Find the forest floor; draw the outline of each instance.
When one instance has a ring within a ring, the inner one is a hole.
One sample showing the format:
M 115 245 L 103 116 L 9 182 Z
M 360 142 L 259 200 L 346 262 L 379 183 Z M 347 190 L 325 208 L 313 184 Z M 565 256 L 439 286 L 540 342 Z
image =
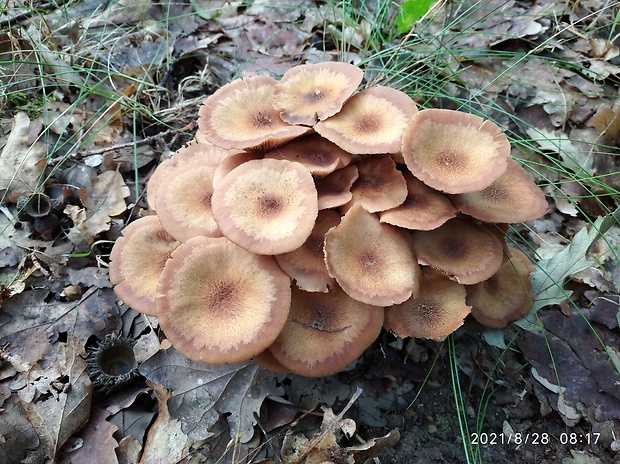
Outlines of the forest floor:
M 430 3 L 424 16 L 397 20 L 400 8 L 392 2 L 297 1 L 288 5 L 265 1 L 186 1 L 122 0 L 104 5 L 98 0 L 35 1 L 7 0 L 0 9 L 0 229 L 0 463 L 270 463 L 317 462 L 294 452 L 328 445 L 332 462 L 433 463 L 490 462 L 588 464 L 620 462 L 620 275 L 618 214 L 620 182 L 620 74 L 620 3 L 601 0 L 528 2 L 491 0 Z M 530 250 L 540 279 L 535 310 L 525 319 L 501 331 L 484 330 L 472 320 L 443 342 L 398 339 L 387 332 L 351 367 L 337 375 L 315 379 L 273 374 L 251 362 L 212 367 L 189 361 L 166 344 L 155 319 L 133 311 L 117 299 L 108 278 L 109 253 L 122 228 L 146 210 L 145 185 L 156 166 L 194 136 L 198 109 L 205 97 L 233 79 L 258 73 L 278 78 L 293 65 L 331 60 L 355 63 L 365 71 L 365 85 L 387 85 L 408 92 L 420 107 L 442 107 L 476 112 L 494 120 L 510 135 L 514 151 L 546 194 L 550 206 L 545 217 L 512 227 L 506 234 Z M 130 340 L 140 369 L 133 382 L 109 393 L 96 390 L 89 375 L 87 355 L 112 333 Z M 42 192 L 52 198 L 52 212 L 36 219 L 22 211 L 24 202 Z

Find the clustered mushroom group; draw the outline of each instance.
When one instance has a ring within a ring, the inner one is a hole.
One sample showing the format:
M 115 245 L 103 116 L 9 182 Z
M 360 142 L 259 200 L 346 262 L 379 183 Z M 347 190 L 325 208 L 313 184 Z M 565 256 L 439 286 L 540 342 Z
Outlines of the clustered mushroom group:
M 196 138 L 157 168 L 146 187 L 150 213 L 128 225 L 112 249 L 109 276 L 120 299 L 141 313 L 157 317 L 165 335 L 175 348 L 192 360 L 219 365 L 251 359 L 275 371 L 318 377 L 339 371 L 357 359 L 385 328 L 400 337 L 443 339 L 462 325 L 468 314 L 487 327 L 501 328 L 525 315 L 531 309 L 529 274 L 533 268 L 528 256 L 505 242 L 505 224 L 531 220 L 544 214 L 547 204 L 543 194 L 519 163 L 510 158 L 510 142 L 498 126 L 475 115 L 444 109 L 419 109 L 407 94 L 389 87 L 372 87 L 355 92 L 364 77 L 360 68 L 346 63 L 327 62 L 293 67 L 279 81 L 263 76 L 236 79 L 207 98 L 200 110 Z

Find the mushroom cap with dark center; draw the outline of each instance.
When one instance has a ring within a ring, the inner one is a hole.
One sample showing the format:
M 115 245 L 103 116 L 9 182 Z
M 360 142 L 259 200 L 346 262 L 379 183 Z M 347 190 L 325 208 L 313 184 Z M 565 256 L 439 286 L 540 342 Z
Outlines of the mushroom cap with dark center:
M 357 88 L 363 77 L 363 71 L 356 66 L 341 62 L 321 62 L 323 63 L 308 64 L 292 67 L 285 73 L 280 81 L 276 84 L 273 101 L 274 108 L 280 112 L 280 117 L 285 121 L 291 124 L 300 124 L 312 126 L 319 120 L 323 120 L 337 113 L 345 102 Z
M 261 159 L 246 162 L 234 169 L 221 180 L 214 189 L 212 200 L 213 215 L 222 234 L 241 247 L 258 254 L 272 255 L 286 253 L 300 247 L 311 234 L 318 212 L 317 193 L 312 176 L 301 164 L 285 160 Z
M 337 286 L 326 293 L 308 293 L 296 288 L 292 289 L 291 309 L 288 320 L 280 335 L 269 349 L 278 362 L 298 375 L 314 377 L 326 376 L 342 370 L 358 358 L 374 341 L 380 333 L 384 318 L 383 308 L 362 303 L 351 298 Z
M 367 212 L 361 205 L 356 204 L 346 214 L 339 225 L 329 230 L 325 238 L 325 258 L 329 274 L 334 277 L 347 294 L 358 301 L 377 306 L 388 306 L 405 301 L 418 291 L 420 270 L 412 250 L 410 238 L 406 231 L 386 224 L 381 224 L 376 216 Z
M 299 126 L 291 126 L 280 118 L 279 112 L 272 105 L 276 80 L 265 76 L 253 76 L 248 78 L 238 79 L 222 87 L 208 97 L 199 110 L 199 129 L 211 143 L 220 147 L 230 149 L 236 148 L 250 151 L 265 152 L 308 132 L 311 128 Z
M 335 171 L 321 179 L 315 181 L 318 197 L 318 208 L 321 210 L 342 206 L 349 202 L 352 198 L 351 187 L 359 175 L 356 165 L 351 164 Z
M 211 206 L 211 200 L 213 192 L 213 175 L 215 168 L 208 165 L 187 165 L 183 170 L 177 169 L 157 191 L 156 202 L 158 206 L 157 215 L 165 230 L 178 241 L 183 242 L 194 236 L 201 235 L 212 237 L 218 237 L 222 235 L 213 216 Z
M 396 207 L 402 204 L 405 200 L 407 196 L 407 184 L 403 175 L 396 167 L 394 161 L 388 156 L 374 156 L 365 158 L 355 162 L 359 175 L 357 179 L 353 184 L 351 188 L 352 198 L 351 203 L 360 203 L 368 212 L 375 212 L 388 210 Z
M 280 266 L 296 283 L 299 288 L 308 292 L 328 292 L 328 287 L 335 286 L 335 279 L 329 275 L 324 258 L 324 243 L 326 231 L 339 224 L 341 219 L 340 214 L 332 210 L 321 210 L 318 215 L 315 225 L 309 237 L 302 246 L 291 252 L 274 256 Z
M 494 274 L 500 267 L 503 259 L 502 244 L 494 234 L 479 224 L 459 218 L 455 218 L 448 221 L 436 229 L 428 231 L 412 231 L 414 249 L 419 264 L 432 267 L 444 273 L 454 280 L 462 284 L 474 284 L 485 280 Z
M 388 87 L 373 87 L 364 90 L 350 98 L 338 114 L 318 123 L 314 127 L 315 131 L 348 152 L 354 154 L 372 154 L 395 153 L 400 151 L 403 132 L 412 116 L 419 110 L 411 98 L 402 92 Z
M 407 185 L 408 192 L 407 197 L 403 203 L 395 208 L 389 210 L 383 211 L 379 214 L 381 222 L 413 230 L 431 230 L 437 228 L 448 220 L 456 216 L 456 212 L 455 208 L 447 197 L 443 194 L 431 188 L 416 178 L 410 172 L 403 172 Z
M 466 304 L 466 291 L 464 286 L 451 280 L 446 276 L 438 272 L 425 270 L 422 275 L 419 295 L 413 297 L 401 304 L 392 306 L 386 311 L 384 327 L 401 338 L 410 337 L 433 339 L 437 340 L 443 339 L 460 327 L 463 323 L 465 317 L 470 313 L 472 308 Z
M 513 223 L 530 221 L 544 215 L 548 205 L 541 189 L 531 180 L 523 167 L 515 160 L 509 158 L 506 171 L 492 183 L 481 191 L 454 195 L 452 201 L 458 210 L 475 218 L 488 222 Z
M 406 164 L 413 175 L 434 189 L 449 193 L 462 193 L 482 190 L 487 187 L 506 170 L 506 164 L 510 151 L 510 145 L 506 136 L 496 124 L 475 115 L 444 109 L 427 109 L 418 112 L 410 121 L 405 131 L 402 141 L 402 153 Z
M 265 158 L 286 159 L 297 162 L 305 166 L 311 173 L 315 177 L 323 177 L 334 171 L 347 165 L 351 162 L 352 155 L 343 150 L 336 145 L 317 134 L 310 134 L 298 138 L 272 151 L 265 154 Z
M 225 238 L 194 237 L 178 247 L 166 265 L 159 280 L 157 302 L 157 313 L 160 325 L 173 346 L 186 357 L 195 361 L 214 364 L 234 363 L 249 359 L 263 352 L 277 337 L 286 322 L 290 306 L 290 280 L 271 256 L 259 256 L 242 249 Z
M 498 329 L 504 328 L 510 323 L 518 320 L 527 315 L 532 307 L 534 296 L 531 291 L 531 285 L 529 277 L 530 273 L 534 271 L 534 267 L 529 257 L 519 249 L 511 247 L 510 251 L 511 257 L 506 257 L 499 270 L 488 279 L 475 285 L 467 286 L 467 302 L 473 307 L 472 316 L 480 323 L 488 327 Z
M 117 295 L 122 301 L 135 310 L 147 315 L 156 315 L 156 306 L 155 301 L 158 279 L 164 267 L 172 252 L 178 247 L 179 243 L 165 230 L 156 216 L 146 216 L 135 221 L 124 229 L 120 238 L 116 240 L 110 255 L 109 274 L 110 282 L 115 285 L 114 290 Z

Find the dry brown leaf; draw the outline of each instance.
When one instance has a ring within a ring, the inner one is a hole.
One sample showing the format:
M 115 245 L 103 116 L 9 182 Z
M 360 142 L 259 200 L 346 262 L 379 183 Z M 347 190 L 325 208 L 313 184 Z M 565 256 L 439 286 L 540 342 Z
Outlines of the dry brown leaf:
M 0 447 L 0 462 L 8 464 L 18 464 L 23 463 L 29 451 L 39 448 L 40 443 L 39 438 L 34 428 L 28 421 L 23 407 L 16 394 L 12 394 L 4 403 L 0 413 L 0 442 L 3 444 Z
M 620 110 L 614 110 L 609 104 L 601 104 L 592 118 L 592 122 L 597 133 L 602 136 L 604 141 L 610 144 L 616 144 L 620 139 Z
M 94 409 L 87 424 L 79 434 L 83 441 L 82 446 L 70 453 L 68 455 L 73 463 L 84 463 L 91 462 L 99 464 L 118 464 L 118 460 L 115 453 L 118 443 L 113 435 L 118 428 L 106 420 L 109 414 L 108 411 L 101 409 Z
M 14 117 L 11 132 L 0 155 L 0 201 L 3 197 L 8 202 L 15 203 L 20 196 L 28 196 L 36 190 L 40 183 L 40 178 L 45 167 L 47 148 L 43 142 L 37 141 L 37 136 L 41 126 L 39 122 L 31 121 L 24 112 L 19 112 Z

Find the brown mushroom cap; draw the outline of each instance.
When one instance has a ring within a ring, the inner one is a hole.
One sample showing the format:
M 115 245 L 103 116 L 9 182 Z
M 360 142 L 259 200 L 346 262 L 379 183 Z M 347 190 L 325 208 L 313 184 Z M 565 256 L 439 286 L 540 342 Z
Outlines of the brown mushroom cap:
M 237 148 L 249 151 L 264 152 L 306 133 L 311 129 L 307 127 L 289 125 L 280 118 L 279 113 L 272 105 L 276 80 L 265 76 L 254 76 L 242 79 L 238 79 L 222 87 L 208 97 L 199 110 L 199 129 L 211 143 L 220 147 L 230 149 Z
M 362 303 L 351 298 L 337 286 L 328 293 L 307 293 L 296 288 L 292 289 L 291 309 L 288 320 L 279 337 L 269 349 L 273 355 L 283 366 L 300 375 L 313 377 L 326 376 L 342 370 L 358 358 L 374 341 L 379 335 L 384 318 L 384 309 Z
M 409 236 L 404 230 L 385 224 L 381 224 L 376 216 L 364 210 L 361 205 L 356 204 L 346 214 L 339 225 L 328 231 L 325 237 L 325 258 L 329 274 L 334 277 L 347 294 L 358 301 L 377 306 L 389 306 L 396 303 L 401 303 L 418 292 L 420 269 L 413 254 Z
M 353 164 L 341 168 L 321 179 L 316 180 L 315 184 L 318 196 L 318 206 L 320 210 L 342 206 L 349 202 L 352 198 L 352 194 L 350 190 L 352 185 L 359 176 L 357 167 Z
M 255 255 L 237 246 L 225 238 L 194 237 L 178 247 L 166 264 L 159 280 L 157 302 L 157 315 L 161 326 L 172 345 L 185 356 L 195 361 L 213 364 L 219 364 L 240 362 L 262 353 L 275 340 L 286 322 L 290 306 L 290 280 L 279 267 L 272 257 Z
M 211 206 L 211 200 L 213 193 L 212 179 L 215 168 L 208 165 L 187 165 L 183 170 L 177 169 L 157 191 L 156 202 L 158 206 L 157 214 L 161 223 L 168 233 L 178 241 L 183 242 L 194 236 L 202 235 L 212 237 L 218 237 L 222 235 L 213 216 Z
M 459 218 L 455 218 L 448 221 L 436 229 L 428 231 L 412 231 L 413 245 L 419 264 L 429 266 L 444 273 L 454 280 L 462 284 L 474 284 L 487 279 L 497 271 L 502 263 L 503 256 L 501 243 L 495 235 L 484 227 L 476 223 Z
M 464 286 L 451 280 L 446 276 L 438 272 L 425 270 L 422 275 L 420 286 L 420 292 L 418 296 L 413 297 L 401 304 L 393 306 L 386 310 L 384 328 L 402 338 L 409 337 L 424 338 L 437 340 L 443 339 L 456 330 L 462 325 L 465 317 L 470 313 L 472 308 L 466 304 L 466 291 Z
M 315 178 L 325 176 L 338 169 L 348 165 L 351 161 L 352 156 L 341 148 L 317 134 L 310 134 L 298 138 L 272 151 L 265 154 L 265 158 L 284 159 L 297 162 L 305 166 Z
M 455 195 L 451 199 L 459 211 L 481 220 L 489 222 L 514 223 L 530 221 L 544 215 L 548 205 L 542 191 L 529 177 L 526 170 L 516 161 L 509 158 L 506 171 L 487 187 L 480 191 Z
M 405 200 L 407 196 L 407 184 L 401 172 L 397 170 L 394 161 L 388 156 L 375 156 L 365 158 L 355 162 L 359 175 L 357 179 L 351 187 L 352 199 L 348 206 L 350 207 L 352 203 L 360 203 L 368 212 L 375 212 L 388 210 L 396 207 L 402 204 Z
M 234 169 L 221 180 L 214 189 L 212 200 L 213 215 L 222 234 L 238 245 L 254 253 L 272 255 L 286 253 L 300 247 L 308 238 L 313 228 L 318 212 L 317 193 L 312 176 L 301 164 L 285 160 L 260 159 L 246 162 Z
M 328 230 L 340 223 L 341 218 L 340 214 L 332 210 L 321 210 L 318 215 L 315 225 L 310 235 L 304 244 L 292 252 L 274 256 L 280 266 L 296 283 L 299 288 L 308 292 L 328 292 L 328 287 L 335 286 L 335 279 L 329 275 L 324 258 L 324 245 L 325 235 Z
M 155 302 L 157 283 L 164 266 L 170 255 L 178 246 L 179 242 L 172 238 L 165 230 L 156 216 L 146 216 L 135 221 L 124 229 L 120 238 L 116 240 L 110 255 L 109 274 L 110 282 L 115 285 L 114 290 L 117 295 L 122 301 L 135 310 L 147 315 L 156 315 L 156 306 Z
M 223 160 L 216 168 L 213 174 L 213 187 L 217 186 L 218 183 L 230 172 L 237 167 L 244 163 L 248 161 L 257 159 L 261 159 L 261 155 L 250 153 L 245 152 L 241 152 L 232 155 Z
M 531 293 L 530 273 L 534 271 L 534 267 L 528 256 L 517 248 L 511 247 L 511 258 L 506 257 L 499 270 L 488 279 L 475 285 L 467 287 L 467 302 L 473 307 L 472 316 L 480 323 L 488 327 L 498 329 L 504 328 L 510 323 L 518 320 L 528 314 L 531 309 L 535 296 Z
M 427 109 L 418 112 L 411 120 L 405 131 L 402 141 L 402 153 L 407 166 L 413 175 L 434 189 L 450 193 L 464 193 L 482 190 L 488 186 L 504 172 L 510 151 L 510 145 L 506 136 L 496 124 L 475 115 L 444 109 Z
M 361 82 L 364 73 L 357 67 L 348 63 L 338 62 L 324 62 L 320 63 L 300 65 L 290 68 L 276 85 L 273 101 L 273 105 L 280 113 L 280 117 L 285 121 L 292 124 L 314 125 L 318 120 L 322 120 L 335 114 L 341 109 L 343 104 L 353 93 Z
M 260 366 L 271 371 L 275 373 L 282 374 L 287 374 L 291 372 L 288 368 L 284 367 L 280 362 L 276 360 L 272 353 L 267 349 L 258 355 L 254 356 L 253 361 Z
M 407 186 L 408 193 L 406 199 L 400 206 L 380 213 L 380 222 L 414 230 L 431 230 L 437 228 L 448 220 L 456 216 L 456 210 L 448 198 L 441 193 L 429 187 L 408 172 L 403 173 Z
M 372 154 L 395 153 L 400 151 L 403 133 L 411 117 L 418 112 L 417 107 L 411 98 L 402 92 L 388 87 L 373 87 L 364 90 L 350 98 L 338 114 L 318 123 L 314 127 L 315 131 L 348 152 L 354 154 Z

